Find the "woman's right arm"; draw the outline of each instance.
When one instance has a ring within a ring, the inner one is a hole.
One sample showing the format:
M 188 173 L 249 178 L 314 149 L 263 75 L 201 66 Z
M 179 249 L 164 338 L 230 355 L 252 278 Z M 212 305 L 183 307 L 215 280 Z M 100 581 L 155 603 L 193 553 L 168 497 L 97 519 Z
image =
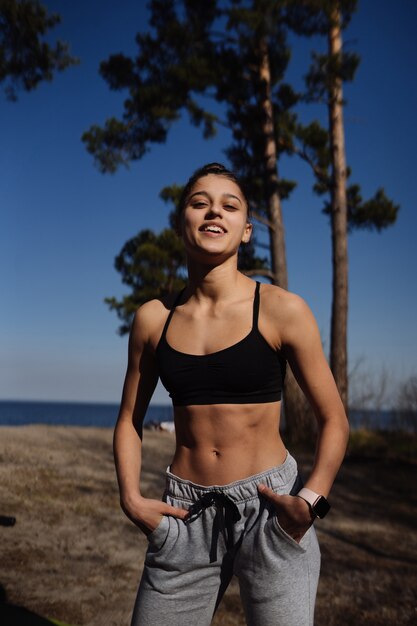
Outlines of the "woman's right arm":
M 142 497 L 140 490 L 141 456 L 144 417 L 158 380 L 158 374 L 154 352 L 151 346 L 150 338 L 155 322 L 155 300 L 142 306 L 135 315 L 129 339 L 128 362 L 120 409 L 114 434 L 113 445 L 116 470 L 119 487 L 121 507 L 127 516 L 147 534 L 155 529 L 163 515 L 170 515 L 184 519 L 187 514 L 186 510 L 173 507 L 161 501 Z

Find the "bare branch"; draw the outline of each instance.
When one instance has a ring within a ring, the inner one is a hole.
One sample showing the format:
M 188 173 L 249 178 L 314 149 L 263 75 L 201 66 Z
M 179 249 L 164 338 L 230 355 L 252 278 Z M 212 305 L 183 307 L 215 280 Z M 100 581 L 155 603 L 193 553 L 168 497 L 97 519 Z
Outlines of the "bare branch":
M 252 211 L 251 216 L 257 221 L 265 225 L 269 229 L 273 231 L 275 231 L 275 225 L 270 221 L 266 218 L 259 214 L 259 213 Z
M 295 144 L 290 144 L 286 142 L 281 138 L 279 140 L 279 144 L 286 149 L 298 155 L 309 164 L 318 178 L 323 181 L 327 182 L 329 178 L 327 174 L 315 164 L 313 160 L 307 153 L 305 149 L 301 149 L 294 145 Z
M 223 33 L 219 31 L 211 31 L 210 34 L 214 37 L 216 37 L 218 42 L 220 41 L 225 43 L 229 43 L 235 45 L 235 46 L 239 46 L 239 40 L 229 35 L 225 35 L 224 31 Z

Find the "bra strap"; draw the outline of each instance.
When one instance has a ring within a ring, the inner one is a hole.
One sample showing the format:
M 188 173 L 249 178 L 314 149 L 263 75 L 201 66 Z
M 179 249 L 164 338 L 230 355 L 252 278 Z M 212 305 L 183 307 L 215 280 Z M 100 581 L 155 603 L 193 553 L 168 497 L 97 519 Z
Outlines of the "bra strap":
M 253 324 L 252 322 L 253 329 L 258 329 L 259 306 L 260 304 L 260 282 L 256 280 L 256 285 L 255 292 L 253 308 Z
M 179 303 L 181 297 L 184 292 L 186 287 L 184 287 L 177 295 L 175 299 L 172 307 L 167 318 L 161 335 L 161 339 L 165 337 L 167 330 L 175 310 Z

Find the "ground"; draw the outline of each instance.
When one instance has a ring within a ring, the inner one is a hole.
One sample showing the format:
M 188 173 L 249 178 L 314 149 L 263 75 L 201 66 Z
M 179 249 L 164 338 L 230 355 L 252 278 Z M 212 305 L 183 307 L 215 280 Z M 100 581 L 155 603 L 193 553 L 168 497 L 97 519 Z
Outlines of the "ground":
M 0 526 L 0 623 L 5 626 L 46 626 L 55 620 L 76 626 L 128 626 L 146 547 L 146 538 L 124 516 L 120 509 L 111 448 L 112 433 L 109 429 L 38 426 L 0 427 L 0 516 L 16 516 L 15 526 Z M 417 506 L 416 463 L 410 453 L 390 454 L 390 439 L 385 436 L 381 447 L 356 442 L 347 456 L 331 495 L 332 509 L 326 519 L 316 523 L 322 554 L 322 572 L 318 592 L 315 624 L 328 626 L 361 625 L 373 626 L 408 625 L 417 623 Z M 174 443 L 173 434 L 147 431 L 145 435 L 142 483 L 145 496 L 159 497 L 163 489 L 165 468 L 169 462 Z M 237 582 L 233 581 L 213 622 L 214 626 L 239 626 L 245 623 L 240 603 Z M 299 451 L 296 455 L 303 473 L 307 473 L 312 461 L 311 454 Z

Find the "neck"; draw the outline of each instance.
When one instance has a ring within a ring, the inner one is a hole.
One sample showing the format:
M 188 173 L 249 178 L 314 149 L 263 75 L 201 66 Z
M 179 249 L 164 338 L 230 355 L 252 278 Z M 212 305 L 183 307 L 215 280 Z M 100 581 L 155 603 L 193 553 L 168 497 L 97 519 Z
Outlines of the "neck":
M 231 298 L 239 287 L 245 282 L 250 280 L 238 271 L 235 257 L 221 264 L 210 266 L 196 263 L 194 259 L 192 263 L 188 263 L 188 289 L 190 294 L 201 300 L 207 299 L 214 300 L 223 300 Z

